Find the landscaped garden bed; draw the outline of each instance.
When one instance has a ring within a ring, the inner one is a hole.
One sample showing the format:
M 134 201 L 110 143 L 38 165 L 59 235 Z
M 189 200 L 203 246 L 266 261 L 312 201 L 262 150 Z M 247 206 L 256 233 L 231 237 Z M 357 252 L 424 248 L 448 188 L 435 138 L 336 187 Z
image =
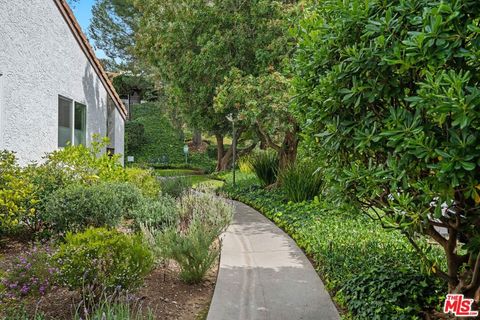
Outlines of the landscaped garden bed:
M 82 146 L 70 147 L 48 154 L 43 163 L 22 167 L 17 164 L 14 154 L 6 152 L 0 154 L 0 319 L 200 319 L 205 316 L 213 293 L 219 249 L 218 237 L 231 220 L 232 206 L 209 193 L 193 194 L 189 186 L 167 189 L 155 176 L 152 171 L 138 168 L 122 168 L 117 157 L 97 156 L 105 142 L 95 142 L 91 149 Z

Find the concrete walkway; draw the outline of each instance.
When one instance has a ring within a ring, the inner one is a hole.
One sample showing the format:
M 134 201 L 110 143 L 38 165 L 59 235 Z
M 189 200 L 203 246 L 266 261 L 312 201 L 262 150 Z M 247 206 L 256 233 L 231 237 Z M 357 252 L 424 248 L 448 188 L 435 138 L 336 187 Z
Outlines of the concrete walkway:
M 220 262 L 220 268 L 213 298 L 208 315 L 207 320 L 295 320 L 299 319 L 320 320 L 341 319 L 329 295 L 324 288 L 323 284 L 309 261 L 292 239 L 257 211 L 243 204 L 235 202 L 235 214 L 233 223 L 227 230 L 224 236 Z

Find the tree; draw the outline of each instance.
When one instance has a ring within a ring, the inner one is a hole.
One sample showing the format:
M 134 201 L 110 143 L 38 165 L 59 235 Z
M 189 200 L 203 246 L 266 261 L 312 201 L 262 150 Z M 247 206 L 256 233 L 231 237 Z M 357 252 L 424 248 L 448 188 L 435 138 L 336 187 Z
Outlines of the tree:
M 431 1 L 425 0 L 367 1 L 326 1 L 320 6 L 311 7 L 297 29 L 299 44 L 295 60 L 296 77 L 295 81 L 297 110 L 312 143 L 316 143 L 318 155 L 325 164 L 322 169 L 330 176 L 330 184 L 373 218 L 378 220 L 386 227 L 398 229 L 407 237 L 431 271 L 449 283 L 450 292 L 463 293 L 472 298 L 479 290 L 480 282 L 480 167 L 480 115 L 479 111 L 480 101 L 480 8 L 476 1 Z M 427 245 L 422 236 L 430 237 L 445 251 L 447 268 L 429 258 Z
M 290 110 L 291 93 L 290 80 L 280 73 L 273 70 L 256 76 L 243 74 L 240 70 L 234 68 L 221 86 L 217 90 L 214 102 L 217 111 L 226 109 L 236 114 L 242 127 L 251 128 L 259 138 L 263 145 L 274 149 L 278 154 L 281 169 L 295 162 L 299 138 L 299 126 L 294 116 Z
M 288 23 L 287 17 L 290 11 L 291 5 L 278 1 L 262 0 L 258 1 L 218 0 L 211 1 L 191 0 L 136 0 L 135 4 L 142 17 L 140 27 L 137 34 L 137 53 L 154 71 L 164 83 L 170 102 L 182 110 L 185 118 L 191 127 L 208 131 L 217 137 L 217 170 L 225 169 L 231 155 L 231 150 L 224 150 L 223 138 L 231 129 L 225 117 L 232 111 L 224 108 L 216 112 L 213 104 L 216 88 L 220 86 L 233 67 L 237 68 L 246 74 L 258 75 L 270 66 L 278 66 L 287 50 L 288 37 L 287 33 Z M 249 128 L 239 127 L 239 136 Z
M 133 0 L 97 0 L 92 8 L 92 19 L 88 31 L 90 38 L 94 40 L 95 46 L 99 49 L 103 50 L 108 57 L 113 61 L 124 64 L 133 63 L 135 59 L 133 52 L 135 45 L 135 33 L 138 27 L 139 19 L 139 14 L 133 5 Z

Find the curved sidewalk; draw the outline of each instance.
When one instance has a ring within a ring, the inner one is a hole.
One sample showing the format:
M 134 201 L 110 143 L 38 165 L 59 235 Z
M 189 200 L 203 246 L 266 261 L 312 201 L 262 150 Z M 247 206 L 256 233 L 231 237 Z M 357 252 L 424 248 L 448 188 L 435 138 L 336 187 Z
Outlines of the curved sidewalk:
M 261 214 L 253 209 L 239 202 L 235 202 L 235 214 L 233 223 L 227 230 L 224 236 L 220 262 L 220 268 L 213 298 L 208 315 L 207 320 L 255 320 L 259 319 L 284 320 L 295 320 L 299 319 L 320 320 L 340 319 L 338 312 L 325 289 L 323 284 L 309 261 L 292 239 Z

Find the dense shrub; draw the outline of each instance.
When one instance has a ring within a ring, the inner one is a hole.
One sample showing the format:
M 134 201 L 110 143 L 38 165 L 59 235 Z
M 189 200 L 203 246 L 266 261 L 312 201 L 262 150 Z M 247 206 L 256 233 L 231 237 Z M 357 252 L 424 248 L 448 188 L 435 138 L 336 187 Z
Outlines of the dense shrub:
M 88 287 L 97 293 L 131 289 L 136 288 L 142 284 L 144 278 L 153 266 L 153 255 L 139 235 L 128 236 L 117 231 L 103 228 L 90 228 L 82 233 L 74 234 L 69 232 L 66 236 L 65 243 L 60 245 L 59 251 L 55 256 L 60 272 L 60 281 L 69 287 L 75 289 Z
M 131 183 L 117 182 L 111 183 L 102 183 L 106 188 L 110 188 L 115 195 L 120 204 L 120 216 L 131 216 L 131 211 L 144 202 L 144 198 L 142 194 L 141 190 Z M 103 189 L 103 187 L 94 186 L 94 189 Z
M 273 152 L 260 151 L 256 153 L 251 156 L 251 165 L 254 172 L 264 185 L 270 185 L 276 182 L 279 166 L 279 162 L 278 155 Z
M 82 230 L 90 226 L 98 227 L 103 226 L 117 226 L 123 214 L 123 199 L 115 193 L 115 185 L 107 183 L 101 183 L 90 186 L 84 185 L 72 185 L 57 191 L 52 194 L 46 206 L 45 220 L 49 227 L 58 232 L 73 231 L 77 231 Z
M 233 213 L 233 206 L 224 200 L 210 193 L 205 193 L 189 192 L 191 193 L 186 193 L 178 200 L 178 208 L 180 223 L 179 227 L 182 231 L 188 229 L 191 223 L 195 221 L 201 222 L 203 224 L 212 228 L 218 228 L 222 229 L 226 227 L 232 219 Z
M 159 252 L 162 258 L 175 260 L 180 266 L 181 270 L 180 276 L 186 283 L 196 283 L 201 281 L 218 256 L 219 252 L 219 247 L 214 245 L 215 240 L 219 237 L 221 233 L 229 223 L 233 214 L 232 206 L 228 204 L 223 200 L 211 194 L 196 194 L 188 193 L 183 195 L 179 202 L 178 208 L 179 216 L 179 220 L 177 225 L 168 229 L 163 232 L 156 232 L 156 240 Z
M 15 155 L 13 153 L 5 151 L 0 151 L 0 235 L 10 232 L 20 224 L 28 222 L 30 220 L 35 220 L 36 212 L 36 206 L 38 202 L 38 198 L 35 194 L 34 186 L 17 163 Z
M 158 230 L 162 230 L 168 227 L 176 225 L 178 220 L 178 216 L 175 199 L 167 195 L 162 195 L 156 200 L 145 200 L 131 212 L 131 216 L 134 220 L 135 227 L 138 229 L 143 225 L 149 228 L 152 228 Z
M 133 120 L 126 122 L 125 127 L 125 145 L 126 149 L 125 151 L 128 155 L 132 154 L 138 150 L 146 143 L 145 130 L 144 126 L 140 121 Z
M 54 265 L 52 259 L 53 253 L 49 246 L 43 246 L 41 247 L 34 247 L 26 252 L 17 257 L 12 267 L 6 271 L 5 275 L 1 276 L 1 282 L 5 289 L 3 293 L 0 292 L 0 300 L 16 298 L 28 295 L 45 295 L 48 291 L 55 283 L 58 270 Z
M 441 1 L 419 0 L 385 1 L 381 0 L 361 1 L 324 0 L 320 4 L 311 2 L 298 26 L 298 46 L 294 60 L 296 100 L 293 105 L 304 127 L 302 135 L 315 150 L 315 156 L 324 167 L 322 171 L 339 194 L 365 212 L 375 210 L 383 223 L 401 229 L 431 271 L 449 282 L 449 291 L 476 298 L 479 287 L 480 267 L 474 268 L 471 261 L 480 261 L 478 245 L 468 245 L 480 238 L 480 229 L 472 226 L 480 225 L 480 153 L 478 149 L 480 142 L 480 54 L 480 8 L 477 1 Z M 430 246 L 421 248 L 417 243 L 424 243 L 427 236 L 431 247 L 442 246 L 448 261 L 443 268 L 425 258 Z M 445 237 L 436 231 L 437 226 L 447 229 L 449 236 Z
M 279 179 L 281 186 L 289 200 L 296 202 L 301 202 L 307 200 L 313 200 L 315 196 L 318 196 L 321 190 L 323 182 L 323 178 L 319 172 L 317 172 L 317 167 L 313 163 L 297 162 L 297 163 L 289 166 L 281 170 L 279 174 Z
M 163 194 L 176 198 L 180 197 L 182 194 L 190 188 L 190 184 L 188 178 L 184 177 L 170 177 L 166 178 L 163 178 L 160 180 L 161 190 Z
M 285 194 L 280 191 L 267 191 L 259 187 L 253 186 L 241 189 L 228 187 L 224 190 L 231 196 L 255 207 L 290 234 L 295 240 L 314 260 L 327 286 L 336 296 L 337 301 L 348 308 L 358 319 L 411 319 L 419 316 L 420 311 L 437 307 L 448 289 L 435 277 L 423 270 L 423 266 L 405 238 L 397 231 L 389 231 L 384 229 L 375 222 L 356 212 L 348 213 L 352 208 L 338 208 L 331 202 L 317 199 L 300 203 L 287 202 Z M 432 250 L 427 257 L 442 266 L 443 254 L 438 250 Z
M 95 136 L 90 148 L 82 145 L 69 146 L 51 153 L 47 155 L 45 165 L 53 167 L 54 169 L 63 171 L 67 176 L 72 177 L 76 181 L 82 183 L 90 183 L 93 181 L 125 181 L 125 171 L 120 162 L 120 155 L 116 154 L 112 156 L 104 152 L 109 140 L 105 138 L 101 141 Z
M 151 170 L 147 170 L 138 168 L 125 168 L 126 176 L 126 181 L 134 185 L 139 188 L 144 196 L 154 198 L 158 196 L 160 192 L 160 185 L 156 178 Z
M 157 243 L 159 247 L 161 255 L 165 258 L 175 260 L 180 266 L 180 278 L 187 283 L 196 283 L 200 282 L 211 267 L 215 261 L 219 254 L 219 247 L 213 247 L 213 242 L 217 239 L 221 232 L 221 228 L 209 227 L 195 220 L 186 231 L 180 232 L 175 228 L 171 228 L 159 235 L 157 239 Z

